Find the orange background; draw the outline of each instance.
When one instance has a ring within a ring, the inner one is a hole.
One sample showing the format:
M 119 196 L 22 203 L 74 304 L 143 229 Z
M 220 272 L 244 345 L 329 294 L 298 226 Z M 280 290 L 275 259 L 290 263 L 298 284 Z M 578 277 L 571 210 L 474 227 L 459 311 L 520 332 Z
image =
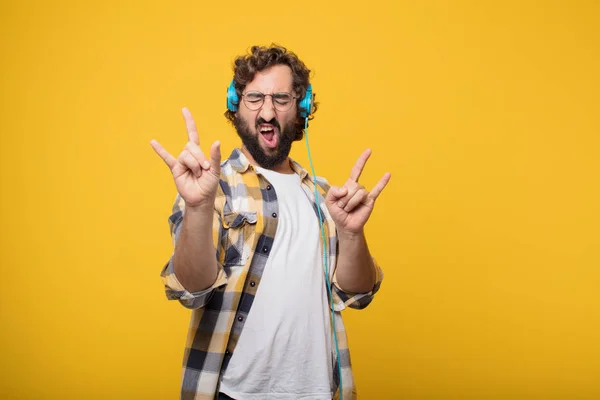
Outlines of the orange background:
M 422 2 L 418 1 L 310 2 L 145 2 L 5 1 L 0 5 L 1 267 L 0 399 L 177 399 L 189 311 L 165 299 L 158 273 L 172 252 L 167 222 L 175 192 L 169 171 L 148 144 L 154 138 L 176 155 L 187 140 L 180 108 L 188 106 L 197 120 L 203 145 L 220 139 L 225 156 L 240 142 L 223 115 L 232 59 L 254 44 L 279 43 L 298 53 L 314 72 L 313 85 L 321 106 L 310 128 L 311 148 L 317 172 L 336 184 L 343 183 L 360 152 L 369 146 L 374 152 L 361 179 L 370 188 L 386 170 L 393 174 L 367 227 L 370 247 L 387 274 L 380 293 L 369 309 L 345 313 L 360 399 L 600 399 L 600 197 L 598 188 L 600 167 L 600 3 L 594 1 Z M 293 157 L 308 167 L 306 149 L 301 141 L 293 150 Z

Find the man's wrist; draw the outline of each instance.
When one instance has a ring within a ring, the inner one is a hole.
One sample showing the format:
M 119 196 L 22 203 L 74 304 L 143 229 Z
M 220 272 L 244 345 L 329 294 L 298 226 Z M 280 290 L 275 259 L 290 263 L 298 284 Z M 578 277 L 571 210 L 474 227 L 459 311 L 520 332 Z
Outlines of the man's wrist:
M 190 205 L 186 203 L 185 206 L 185 213 L 192 214 L 192 215 L 199 214 L 210 214 L 212 215 L 214 207 L 214 202 L 211 202 L 207 201 L 196 205 Z
M 195 229 L 201 227 L 207 227 L 212 226 L 212 222 L 214 214 L 214 204 L 208 203 L 203 203 L 198 205 L 192 206 L 186 204 L 184 211 L 184 222 L 189 228 L 196 227 L 192 229 Z
M 361 229 L 358 231 L 349 231 L 341 229 L 338 229 L 338 237 L 340 240 L 351 241 L 358 241 L 363 239 L 364 237 L 364 231 L 365 230 Z

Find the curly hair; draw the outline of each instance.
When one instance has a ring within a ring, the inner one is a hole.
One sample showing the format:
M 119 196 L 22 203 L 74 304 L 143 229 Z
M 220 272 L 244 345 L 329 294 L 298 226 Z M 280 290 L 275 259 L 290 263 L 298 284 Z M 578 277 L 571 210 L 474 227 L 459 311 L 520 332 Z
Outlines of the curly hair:
M 276 65 L 286 65 L 291 68 L 293 89 L 297 96 L 301 99 L 305 96 L 309 83 L 310 70 L 306 66 L 298 57 L 296 54 L 279 45 L 272 44 L 268 47 L 262 46 L 252 46 L 248 54 L 236 58 L 233 63 L 234 77 L 234 85 L 239 99 L 248 82 L 252 81 L 257 73 Z M 297 134 L 294 140 L 301 140 L 303 136 L 304 119 L 300 114 L 301 110 L 299 106 L 297 110 L 296 127 Z M 232 124 L 235 119 L 235 113 L 228 109 L 224 115 Z M 313 119 L 318 107 L 318 103 L 314 100 L 311 114 L 308 117 L 309 121 Z

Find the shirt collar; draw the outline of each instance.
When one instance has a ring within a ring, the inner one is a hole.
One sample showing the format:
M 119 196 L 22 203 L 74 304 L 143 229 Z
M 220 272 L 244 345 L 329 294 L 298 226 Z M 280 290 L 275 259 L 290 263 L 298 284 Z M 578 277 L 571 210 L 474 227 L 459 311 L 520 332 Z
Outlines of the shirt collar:
M 234 170 L 240 173 L 246 172 L 251 165 L 247 158 L 239 148 L 234 148 L 229 158 L 229 160 Z
M 230 155 L 229 160 L 234 170 L 240 173 L 245 173 L 249 169 L 256 171 L 247 158 L 243 152 L 239 148 L 235 148 Z M 308 176 L 308 172 L 299 164 L 293 159 L 289 158 L 291 168 L 294 172 L 300 176 L 301 180 L 304 180 Z

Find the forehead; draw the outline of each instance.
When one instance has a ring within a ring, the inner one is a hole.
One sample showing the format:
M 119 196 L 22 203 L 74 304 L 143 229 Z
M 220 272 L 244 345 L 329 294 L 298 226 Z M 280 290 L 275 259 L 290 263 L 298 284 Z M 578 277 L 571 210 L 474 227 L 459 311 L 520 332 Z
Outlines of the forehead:
M 263 93 L 292 92 L 293 84 L 292 72 L 290 67 L 286 65 L 276 65 L 255 74 L 254 78 L 246 87 L 246 91 L 251 91 L 255 90 Z

